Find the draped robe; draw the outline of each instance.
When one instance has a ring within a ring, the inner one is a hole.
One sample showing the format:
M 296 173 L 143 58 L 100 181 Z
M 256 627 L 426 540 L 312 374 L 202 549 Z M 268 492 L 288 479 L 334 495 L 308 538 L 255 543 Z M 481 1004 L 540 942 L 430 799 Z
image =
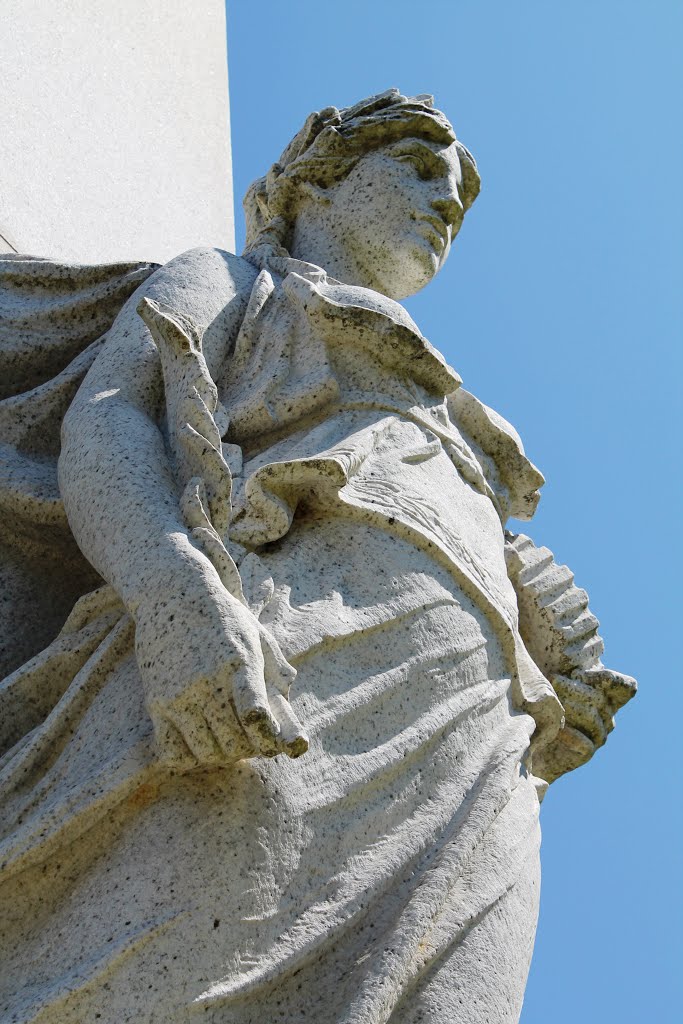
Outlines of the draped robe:
M 399 305 L 361 288 L 343 300 L 324 275 L 303 265 L 282 278 L 260 273 L 234 350 L 216 384 L 231 421 L 224 449 L 233 471 L 234 507 L 230 536 L 248 602 L 297 669 L 291 704 L 310 735 L 310 751 L 297 761 L 248 759 L 229 767 L 177 775 L 158 766 L 133 648 L 134 624 L 111 586 L 82 596 L 55 641 L 4 681 L 1 698 L 24 726 L 0 763 L 4 1015 L 11 1021 L 179 1022 L 198 1018 L 220 1024 L 304 1019 L 339 1024 L 407 1024 L 414 1021 L 514 1022 L 519 1013 L 535 930 L 538 894 L 538 791 L 529 744 L 547 742 L 560 725 L 561 705 L 524 648 L 517 624 L 517 602 L 505 567 L 503 523 L 509 514 L 530 518 L 542 480 L 509 425 L 471 396 Z

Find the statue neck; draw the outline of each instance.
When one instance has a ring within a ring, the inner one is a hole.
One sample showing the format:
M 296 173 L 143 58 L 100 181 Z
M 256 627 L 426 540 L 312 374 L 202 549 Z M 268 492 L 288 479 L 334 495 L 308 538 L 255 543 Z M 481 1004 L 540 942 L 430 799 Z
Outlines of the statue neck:
M 289 249 L 292 257 L 324 269 L 328 276 L 344 284 L 367 288 L 386 294 L 382 283 L 373 267 L 364 265 L 363 261 L 354 251 L 353 240 L 344 228 L 328 222 L 317 204 L 304 203 L 298 212 Z

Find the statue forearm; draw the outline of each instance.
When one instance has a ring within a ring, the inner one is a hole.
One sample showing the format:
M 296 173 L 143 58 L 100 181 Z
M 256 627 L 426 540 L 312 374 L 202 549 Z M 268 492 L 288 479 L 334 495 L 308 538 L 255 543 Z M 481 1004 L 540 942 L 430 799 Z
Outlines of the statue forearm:
M 134 607 L 159 580 L 173 586 L 194 566 L 200 580 L 208 573 L 211 579 L 217 575 L 213 559 L 205 555 L 180 502 L 188 477 L 195 475 L 197 452 L 188 453 L 178 443 L 177 428 L 184 429 L 186 416 L 185 399 L 193 400 L 196 381 L 191 358 L 189 380 L 183 368 L 175 375 L 174 356 L 151 321 L 150 329 L 137 310 L 156 307 L 156 301 L 177 305 L 184 322 L 196 323 L 206 386 L 215 392 L 211 376 L 222 364 L 240 326 L 256 272 L 248 263 L 209 248 L 183 254 L 160 271 L 126 305 L 109 333 L 105 346 L 80 389 L 64 421 L 62 453 L 60 459 L 60 487 L 72 530 L 86 557 L 116 589 L 129 607 Z M 229 473 L 228 492 L 208 486 L 213 519 L 217 522 L 229 515 Z M 202 478 L 214 468 L 202 447 Z M 170 435 L 165 441 L 157 425 L 164 412 Z M 209 438 L 220 459 L 220 437 Z M 210 400 L 200 383 L 200 395 Z
M 88 560 L 116 590 L 132 612 L 150 591 L 162 586 L 173 586 L 193 568 L 203 577 L 216 572 L 191 540 L 180 511 L 174 479 L 161 432 L 132 387 L 130 370 L 138 370 L 138 392 L 151 392 L 154 373 L 149 363 L 154 354 L 142 354 L 136 367 L 130 368 L 126 380 L 115 380 L 107 355 L 87 378 L 65 418 L 59 469 L 60 488 L 73 534 Z
M 86 557 L 116 589 L 135 619 L 137 657 L 148 710 L 153 720 L 161 758 L 181 768 L 283 752 L 294 758 L 307 750 L 307 738 L 285 698 L 294 674 L 274 639 L 245 604 L 238 571 L 224 544 L 230 517 L 230 472 L 222 456 L 216 391 L 201 350 L 201 340 L 183 332 L 181 324 L 146 297 L 138 305 L 157 345 L 153 344 L 139 316 L 109 338 L 108 347 L 83 384 L 65 420 L 60 465 L 60 487 L 73 532 Z M 172 459 L 153 414 L 164 401 Z M 219 695 L 230 692 L 232 704 Z

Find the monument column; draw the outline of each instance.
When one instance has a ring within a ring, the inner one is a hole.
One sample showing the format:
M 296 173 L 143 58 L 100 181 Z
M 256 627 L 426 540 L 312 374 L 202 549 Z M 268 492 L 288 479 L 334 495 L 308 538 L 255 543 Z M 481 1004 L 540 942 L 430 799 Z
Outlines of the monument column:
M 4 0 L 0 68 L 0 253 L 13 251 L 84 263 L 129 260 L 165 261 L 186 249 L 203 243 L 233 250 L 234 236 L 224 0 L 205 0 L 198 5 L 178 0 L 120 0 L 116 5 L 104 0 Z

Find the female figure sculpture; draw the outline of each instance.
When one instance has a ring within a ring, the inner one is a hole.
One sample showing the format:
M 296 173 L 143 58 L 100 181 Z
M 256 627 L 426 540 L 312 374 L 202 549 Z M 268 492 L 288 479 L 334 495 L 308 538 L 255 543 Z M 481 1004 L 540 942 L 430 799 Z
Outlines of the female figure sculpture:
M 408 98 L 393 90 L 346 109 L 313 114 L 268 174 L 246 196 L 248 243 L 244 258 L 201 248 L 159 268 L 119 268 L 106 279 L 107 298 L 129 295 L 102 343 L 79 355 L 59 376 L 63 424 L 58 487 L 71 532 L 99 580 L 72 573 L 82 593 L 55 641 L 19 664 L 3 683 L 7 751 L 3 764 L 6 1019 L 16 1021 L 207 1021 L 238 1024 L 276 1020 L 370 1024 L 446 1020 L 468 1024 L 517 1021 L 533 943 L 538 899 L 538 804 L 547 782 L 588 759 L 633 689 L 632 680 L 602 668 L 597 623 L 568 571 L 528 540 L 503 532 L 507 517 L 531 518 L 542 480 L 510 425 L 468 393 L 396 301 L 422 288 L 441 267 L 480 183 L 474 161 L 429 97 Z M 27 417 L 21 395 L 0 404 L 9 443 L 33 468 L 10 496 L 24 547 L 35 555 L 47 532 L 20 525 L 52 514 L 53 536 L 64 525 L 35 482 L 54 452 L 30 448 L 46 417 Z M 6 287 L 20 307 L 30 274 L 56 290 L 57 270 L 10 260 Z M 53 393 L 45 379 L 32 392 L 33 409 Z

